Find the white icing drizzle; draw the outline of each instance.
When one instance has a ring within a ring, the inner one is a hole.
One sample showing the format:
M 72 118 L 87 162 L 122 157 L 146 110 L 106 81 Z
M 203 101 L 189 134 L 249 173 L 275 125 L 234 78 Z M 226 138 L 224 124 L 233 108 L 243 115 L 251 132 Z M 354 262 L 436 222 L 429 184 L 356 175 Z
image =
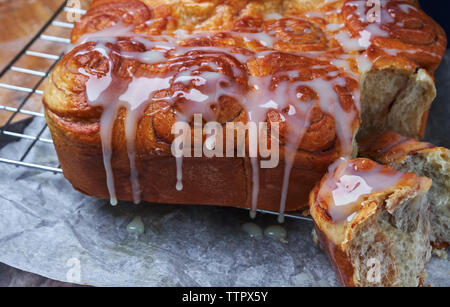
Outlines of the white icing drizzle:
M 370 61 L 367 55 L 368 54 L 365 54 L 357 56 L 357 60 L 358 68 L 361 73 L 366 72 L 371 70 L 373 64 L 372 61 Z
M 352 38 L 349 32 L 345 30 L 337 33 L 333 36 L 341 45 L 346 52 L 355 51 L 362 51 L 367 49 L 371 44 L 371 40 L 375 37 L 386 37 L 389 35 L 385 31 L 380 28 L 378 24 L 370 24 L 363 30 L 359 32 L 359 37 Z
M 273 48 L 275 40 L 276 39 L 272 36 L 268 34 L 264 33 L 250 33 L 234 32 L 230 32 L 234 35 L 242 37 L 246 42 L 255 41 L 257 41 L 262 45 L 266 47 Z
M 130 163 L 130 178 L 133 194 L 133 199 L 135 203 L 139 203 L 141 199 L 141 191 L 139 181 L 139 175 L 136 167 L 135 160 L 136 154 L 135 147 L 136 131 L 139 118 L 144 110 L 145 103 L 149 98 L 151 93 L 155 92 L 157 90 L 170 88 L 169 78 L 135 78 L 128 86 L 127 90 L 120 96 L 119 100 L 122 102 L 126 102 L 127 114 L 125 125 L 125 131 L 127 143 L 127 150 Z
M 117 102 L 123 85 L 111 74 L 111 69 L 108 70 L 106 76 L 99 78 L 94 74 L 92 75 L 83 69 L 80 69 L 79 72 L 86 76 L 90 77 L 89 78 L 86 84 L 86 93 L 89 103 L 94 106 L 103 106 L 104 108 L 100 121 L 100 132 L 102 144 L 103 158 L 107 180 L 107 184 L 110 195 L 110 201 L 113 206 L 117 205 L 117 200 L 114 183 L 113 172 L 111 165 L 112 153 L 112 136 L 114 121 L 117 115 L 118 107 L 118 103 Z M 100 53 L 104 57 L 109 59 L 109 48 L 106 47 L 103 41 L 98 42 L 94 50 Z M 112 62 L 109 60 L 109 68 L 112 68 Z
M 177 171 L 176 175 L 177 179 L 176 188 L 177 191 L 181 191 L 183 190 L 182 175 L 182 169 L 183 157 L 177 157 L 176 160 L 176 165 Z
M 251 77 L 250 82 L 253 86 L 255 90 L 249 95 L 244 104 L 248 114 L 250 121 L 261 122 L 265 120 L 267 111 L 271 109 L 275 109 L 280 111 L 285 108 L 293 105 L 297 100 L 296 85 L 293 85 L 288 88 L 285 81 L 278 85 L 275 91 L 269 90 L 272 79 L 272 76 L 259 78 L 257 77 Z M 282 186 L 282 194 L 280 202 L 280 220 L 284 213 L 288 190 L 290 173 L 292 168 L 295 157 L 295 152 L 306 129 L 305 122 L 297 124 L 293 134 L 288 136 L 288 143 L 285 147 L 286 152 L 285 159 L 285 168 Z M 253 184 L 253 195 L 259 190 L 259 186 Z M 255 168 L 252 162 L 254 178 L 255 176 Z M 304 104 L 310 108 L 312 104 Z
M 125 58 L 131 59 L 135 59 L 143 63 L 148 64 L 153 64 L 165 61 L 166 59 L 164 55 L 161 51 L 147 51 L 145 52 L 122 52 L 121 55 Z
M 273 48 L 276 38 L 267 33 L 261 32 L 256 33 L 246 32 L 240 32 L 230 31 L 225 33 L 232 35 L 232 36 L 238 38 L 242 38 L 245 42 L 258 41 L 261 45 L 269 48 Z M 179 40 L 189 39 L 195 36 L 195 38 L 206 38 L 211 36 L 211 32 L 205 31 L 195 31 L 191 33 L 184 30 L 177 30 L 173 32 L 175 38 Z M 209 51 L 211 47 L 206 47 Z M 215 34 L 220 33 L 219 31 Z
M 277 13 L 269 13 L 264 15 L 264 20 L 278 20 L 284 18 L 281 14 Z
M 326 30 L 331 32 L 336 31 L 341 29 L 346 25 L 342 24 L 327 24 L 326 26 Z
M 178 43 L 182 40 L 210 36 L 211 32 L 199 32 L 189 33 L 183 30 L 176 30 L 171 37 L 166 35 L 146 37 L 131 32 L 132 28 L 119 24 L 100 32 L 87 34 L 79 40 L 79 45 L 91 40 L 97 43 L 94 49 L 109 61 L 109 71 L 101 78 L 82 69 L 79 72 L 90 78 L 86 81 L 86 96 L 89 104 L 93 106 L 102 106 L 104 110 L 100 120 L 100 131 L 107 184 L 112 205 L 117 204 L 113 170 L 111 164 L 113 152 L 112 145 L 112 134 L 115 120 L 121 107 L 126 108 L 125 129 L 127 150 L 130 166 L 130 180 L 134 203 L 141 201 L 141 188 L 136 163 L 136 135 L 138 121 L 149 101 L 157 99 L 151 95 L 160 90 L 169 89 L 173 83 L 192 84 L 196 86 L 188 92 L 176 91 L 171 97 L 159 98 L 173 106 L 175 99 L 182 97 L 189 102 L 188 106 L 176 111 L 177 120 L 189 122 L 195 114 L 201 114 L 206 121 L 217 120 L 210 107 L 225 95 L 236 99 L 245 108 L 250 121 L 257 123 L 265 121 L 268 110 L 275 109 L 291 128 L 285 140 L 284 174 L 283 178 L 278 221 L 283 223 L 289 187 L 289 182 L 297 151 L 310 124 L 310 113 L 313 107 L 318 104 L 323 112 L 334 117 L 336 124 L 336 133 L 342 149 L 342 155 L 346 160 L 352 155 L 353 145 L 353 120 L 360 109 L 360 94 L 358 90 L 352 93 L 357 109 L 356 111 L 345 111 L 333 86 L 345 86 L 347 80 L 334 71 L 328 73 L 329 80 L 318 78 L 308 81 L 296 81 L 299 71 L 285 71 L 286 80 L 278 82 L 275 88 L 271 87 L 274 77 L 249 77 L 248 83 L 250 91 L 244 94 L 233 78 L 221 73 L 216 63 L 206 60 L 200 64 L 210 70 L 199 70 L 200 66 L 192 66 L 173 75 L 147 78 L 143 77 L 133 77 L 129 83 L 117 80 L 111 72 L 113 63 L 110 58 L 110 53 L 115 51 L 109 49 L 105 44 L 117 42 L 118 37 L 127 37 L 146 46 L 145 52 L 120 52 L 122 58 L 150 65 L 157 65 L 194 51 L 201 51 L 216 57 L 229 56 L 244 64 L 251 58 L 262 58 L 270 55 L 278 39 L 275 32 L 265 33 L 225 32 L 248 43 L 254 41 L 271 50 L 255 53 L 251 56 L 233 52 L 231 48 L 200 46 L 181 47 Z M 368 24 L 356 37 L 352 37 L 343 24 L 328 24 L 326 28 L 328 41 L 335 38 L 346 52 L 360 52 L 368 49 L 374 37 L 389 37 L 388 33 L 380 27 L 384 23 L 395 23 L 394 19 L 386 8 L 387 1 L 381 0 L 381 23 L 368 23 L 366 12 L 366 1 L 362 0 L 346 1 L 345 5 L 356 7 L 356 14 L 360 21 Z M 292 54 L 328 61 L 333 65 L 342 68 L 348 75 L 355 76 L 350 66 L 350 61 L 356 60 L 360 74 L 372 69 L 372 62 L 365 53 L 348 55 L 336 54 L 328 57 L 328 51 L 306 52 L 288 52 Z M 250 162 L 252 169 L 252 191 L 250 216 L 255 219 L 260 187 L 259 158 L 250 157 Z M 298 103 L 300 98 L 297 89 L 301 85 L 315 91 L 319 97 L 316 101 Z M 183 157 L 176 157 L 176 190 L 181 191 L 183 187 Z M 369 188 L 354 177 L 349 176 L 340 178 L 344 189 L 353 184 L 355 180 L 361 185 L 360 194 L 369 193 Z M 341 8 L 332 12 L 322 13 L 311 12 L 304 15 L 309 18 L 324 18 L 330 14 L 341 14 Z M 400 52 L 415 52 L 411 50 L 383 49 L 387 54 L 396 55 Z M 406 4 L 400 4 L 400 9 L 407 14 L 416 7 Z M 264 15 L 264 20 L 284 18 L 279 14 L 273 13 Z M 206 138 L 206 147 L 212 148 L 216 145 L 212 136 Z M 284 239 L 285 235 L 281 228 L 274 228 L 277 237 Z M 339 207 L 339 190 L 336 190 L 335 205 Z M 334 171 L 338 164 L 330 166 L 330 172 Z M 356 217 L 354 213 L 346 217 L 350 220 Z M 378 188 L 377 183 L 369 182 L 370 186 Z M 308 34 L 312 29 L 305 29 L 303 34 Z M 399 27 L 403 26 L 401 21 L 396 23 Z M 322 69 L 319 65 L 310 69 Z M 326 0 L 327 4 L 336 0 Z M 286 113 L 280 112 L 286 109 L 290 110 Z M 154 22 L 150 19 L 146 24 Z M 430 52 L 431 56 L 439 56 Z M 385 177 L 373 176 L 379 179 Z
M 309 12 L 305 13 L 305 16 L 309 18 L 322 18 L 324 17 L 324 13 L 320 12 Z
M 378 16 L 371 16 L 379 18 L 379 20 L 370 20 L 369 16 L 370 10 L 373 6 L 368 5 L 368 2 L 364 0 L 347 1 L 344 6 L 355 7 L 354 14 L 347 16 L 347 21 L 355 17 L 362 23 L 366 25 L 358 34 L 357 36 L 353 36 L 345 27 L 339 28 L 339 25 L 330 24 L 326 26 L 330 38 L 335 38 L 346 52 L 358 52 L 365 51 L 371 46 L 373 38 L 380 37 L 390 37 L 390 35 L 382 25 L 393 24 L 400 28 L 405 26 L 403 20 L 395 20 L 395 13 L 388 11 L 389 0 L 381 0 L 380 5 L 380 11 Z M 357 63 L 359 71 L 361 74 L 371 69 L 373 64 L 366 54 L 355 55 L 351 54 L 348 58 L 354 58 Z M 390 49 L 377 46 L 387 54 L 395 57 L 401 53 L 411 54 L 415 54 L 418 50 L 398 49 Z M 416 6 L 409 4 L 398 4 L 399 9 L 406 14 L 410 14 L 412 10 L 417 11 Z M 338 66 L 350 73 L 350 68 L 343 61 Z M 420 51 L 426 53 L 433 57 L 440 57 L 436 54 L 426 50 Z M 337 63 L 343 56 L 339 56 L 335 61 Z
M 287 107 L 295 111 L 286 115 L 285 116 L 288 123 L 294 126 L 291 133 L 287 137 L 287 143 L 285 146 L 285 166 L 279 212 L 280 212 L 279 222 L 283 223 L 283 216 L 285 209 L 288 192 L 291 171 L 294 164 L 296 152 L 309 125 L 309 114 L 315 102 L 297 104 L 298 98 L 297 88 L 301 86 L 306 86 L 314 90 L 319 96 L 319 104 L 321 109 L 326 113 L 335 117 L 338 124 L 336 128 L 338 137 L 341 142 L 343 150 L 343 156 L 350 157 L 352 153 L 353 131 L 353 126 L 349 124 L 356 115 L 353 113 L 348 113 L 343 110 L 339 103 L 339 98 L 333 87 L 333 83 L 319 78 L 307 82 L 303 81 L 292 82 L 290 85 L 288 82 L 283 82 L 277 85 L 276 90 L 270 91 L 272 76 L 259 78 L 251 77 L 250 82 L 256 90 L 245 101 L 244 106 L 248 112 L 250 121 L 261 122 L 265 120 L 267 111 L 270 109 L 281 111 Z M 341 78 L 336 78 L 334 83 L 345 87 L 345 79 Z M 287 71 L 289 77 L 295 78 L 298 71 Z M 301 113 L 303 118 L 298 120 L 297 113 Z M 254 187 L 254 189 L 259 189 L 259 187 Z
M 366 50 L 371 44 L 371 40 L 375 37 L 389 37 L 389 34 L 381 28 L 381 25 L 395 22 L 393 18 L 387 10 L 386 7 L 387 1 L 382 1 L 381 4 L 379 17 L 381 22 L 369 22 L 366 11 L 367 5 L 367 1 L 363 0 L 347 1 L 344 6 L 356 7 L 355 13 L 357 17 L 362 23 L 366 23 L 367 25 L 361 32 L 360 30 L 358 37 L 352 37 L 350 33 L 345 29 L 333 35 L 333 36 L 341 45 L 346 52 Z M 346 18 L 349 19 L 351 15 Z
M 360 202 L 363 197 L 372 193 L 379 192 L 396 186 L 404 175 L 404 173 L 398 172 L 392 169 L 388 170 L 374 163 L 370 169 L 359 169 L 367 162 L 363 160 L 357 162 L 341 158 L 331 165 L 319 192 L 319 197 L 329 204 L 328 211 L 334 222 L 349 221 L 353 220 L 359 211 L 361 203 Z
M 114 182 L 113 172 L 111 164 L 112 154 L 112 133 L 113 123 L 111 119 L 112 118 L 116 117 L 117 113 L 115 109 L 108 109 L 103 112 L 100 122 L 101 129 L 100 133 L 101 133 L 102 144 L 103 158 L 106 174 L 107 181 L 107 185 L 110 195 L 110 202 L 112 206 L 116 206 L 118 202 L 117 200 Z
M 283 221 L 289 185 L 289 179 L 295 159 L 296 152 L 309 125 L 309 113 L 316 102 L 298 103 L 299 95 L 296 90 L 300 86 L 307 86 L 319 95 L 318 103 L 322 111 L 335 117 L 337 125 L 337 134 L 342 146 L 344 156 L 350 156 L 352 151 L 353 129 L 350 123 L 355 116 L 352 112 L 347 113 L 340 105 L 338 96 L 333 87 L 334 85 L 345 86 L 345 79 L 337 77 L 337 73 L 328 75 L 334 78 L 328 81 L 319 78 L 309 81 L 283 81 L 270 91 L 273 76 L 261 77 L 250 77 L 249 84 L 252 89 L 245 95 L 232 79 L 223 74 L 216 72 L 218 68 L 214 62 L 205 62 L 201 64 L 210 67 L 212 71 L 202 71 L 194 75 L 191 73 L 200 67 L 194 66 L 179 72 L 175 75 L 163 78 L 155 77 L 149 78 L 135 77 L 126 85 L 116 83 L 110 72 L 101 78 L 81 72 L 89 77 L 85 87 L 89 104 L 105 107 L 100 121 L 105 170 L 112 204 L 117 203 L 115 192 L 113 172 L 111 167 L 112 147 L 111 143 L 114 120 L 120 107 L 127 108 L 126 125 L 127 150 L 130 163 L 130 178 L 134 202 L 139 203 L 141 191 L 135 158 L 136 154 L 135 149 L 136 125 L 153 92 L 163 89 L 168 89 L 172 83 L 192 83 L 198 87 L 187 92 L 175 92 L 172 97 L 158 98 L 173 104 L 174 99 L 182 97 L 191 102 L 188 107 L 175 113 L 179 120 L 189 121 L 196 114 L 202 114 L 205 120 L 210 121 L 216 119 L 209 106 L 211 102 L 216 102 L 224 95 L 237 99 L 247 111 L 250 121 L 258 123 L 265 121 L 267 112 L 271 109 L 281 111 L 288 107 L 289 113 L 281 115 L 293 129 L 286 138 L 285 151 L 285 171 L 282 186 L 279 222 Z M 228 55 L 243 63 L 247 62 L 250 56 L 230 52 L 228 48 L 212 47 L 180 47 L 177 43 L 178 39 L 198 37 L 198 32 L 192 35 L 180 30 L 175 37 L 166 36 L 146 38 L 129 32 L 127 28 L 118 30 L 110 29 L 83 38 L 82 42 L 89 40 L 97 42 L 95 50 L 108 59 L 110 50 L 105 46 L 106 42 L 115 43 L 118 36 L 126 36 L 145 45 L 147 52 L 122 52 L 121 57 L 149 64 L 155 64 L 167 61 L 166 53 L 171 54 L 170 60 L 191 51 L 203 51 L 215 56 Z M 252 158 L 252 203 L 251 216 L 256 213 L 259 191 L 259 167 L 257 158 Z M 273 37 L 267 34 L 243 33 L 233 33 L 247 40 L 256 40 L 265 46 L 273 46 Z M 182 157 L 176 159 L 177 178 L 176 187 L 178 191 L 183 190 L 182 177 Z M 298 71 L 287 71 L 286 73 L 290 80 L 295 80 L 298 76 Z M 274 51 L 255 53 L 254 58 L 260 58 L 269 55 Z M 359 104 L 359 93 L 354 92 L 355 104 Z M 306 56 L 305 52 L 296 54 Z M 319 65 L 313 69 L 322 69 Z

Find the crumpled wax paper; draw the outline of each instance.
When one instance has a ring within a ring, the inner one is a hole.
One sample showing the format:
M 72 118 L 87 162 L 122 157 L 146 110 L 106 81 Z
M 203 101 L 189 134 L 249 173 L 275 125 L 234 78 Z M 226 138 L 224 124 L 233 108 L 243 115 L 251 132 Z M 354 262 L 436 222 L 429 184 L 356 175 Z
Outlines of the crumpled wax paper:
M 246 210 L 230 208 L 146 204 L 138 205 L 124 203 L 112 208 L 107 201 L 85 196 L 75 191 L 62 175 L 7 165 L 0 163 L 0 261 L 8 265 L 53 279 L 97 286 L 339 286 L 335 276 L 325 256 L 311 239 L 312 222 L 287 219 L 285 226 L 288 244 L 272 240 L 264 236 L 257 239 L 251 238 L 242 229 L 243 224 L 250 221 Z M 430 117 L 427 139 L 438 145 L 450 147 L 450 92 L 449 53 L 437 74 L 438 97 L 434 104 Z M 434 257 L 428 267 L 428 279 L 426 283 L 436 286 L 450 286 L 450 262 Z M 25 161 L 57 165 L 53 145 L 38 142 Z M 20 141 L 5 146 L 0 152 L 1 157 L 18 158 L 30 141 Z M 145 227 L 145 232 L 139 236 L 129 233 L 127 226 L 137 216 L 141 216 Z M 276 224 L 276 216 L 259 214 L 255 222 L 262 228 Z M 43 123 L 43 119 L 35 119 L 24 133 L 35 135 Z M 41 137 L 50 138 L 48 131 Z

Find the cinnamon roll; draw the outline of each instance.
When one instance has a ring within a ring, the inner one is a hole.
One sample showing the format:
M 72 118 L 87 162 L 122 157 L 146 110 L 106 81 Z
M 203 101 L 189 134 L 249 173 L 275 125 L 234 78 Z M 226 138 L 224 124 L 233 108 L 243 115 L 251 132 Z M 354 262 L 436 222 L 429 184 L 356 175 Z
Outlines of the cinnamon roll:
M 431 256 L 430 237 L 430 223 L 428 217 L 428 208 L 427 193 L 431 185 L 431 180 L 425 177 L 419 177 L 414 174 L 399 172 L 390 167 L 380 165 L 368 159 L 358 159 L 354 160 L 340 160 L 331 166 L 328 173 L 314 189 L 310 196 L 310 211 L 316 226 L 316 231 L 321 247 L 326 253 L 340 282 L 346 286 L 409 286 L 416 287 L 422 284 L 425 267 Z
M 273 0 L 260 1 L 122 0 L 96 0 L 73 30 L 72 39 L 75 46 L 53 70 L 44 97 L 45 112 L 65 177 L 79 190 L 89 195 L 111 199 L 114 205 L 118 200 L 184 204 L 222 205 L 256 209 L 277 210 L 281 213 L 306 207 L 309 192 L 338 157 L 350 158 L 356 155 L 355 137 L 361 122 L 360 137 L 375 130 L 389 128 L 410 136 L 420 136 L 423 132 L 429 107 L 435 92 L 432 74 L 442 55 L 445 39 L 440 28 L 420 11 L 412 1 L 382 1 L 382 21 L 380 25 L 368 24 L 362 16 L 369 11 L 357 1 L 295 1 Z M 216 153 L 214 157 L 196 157 L 193 152 L 183 151 L 183 157 L 175 157 L 172 151 L 176 136 L 173 131 L 178 122 L 189 126 L 191 141 L 201 139 L 205 148 Z M 233 132 L 230 138 L 235 142 L 230 150 L 217 150 L 219 139 L 226 139 L 228 123 L 248 128 L 244 135 L 245 150 L 238 151 L 239 134 Z M 268 158 L 262 156 L 261 144 L 279 146 L 279 164 L 276 168 L 262 169 L 258 166 Z M 268 133 L 258 140 L 256 154 L 249 155 L 251 123 L 266 125 Z M 194 129 L 213 122 L 216 129 L 197 135 Z M 435 52 L 436 58 L 416 56 Z M 422 41 L 414 37 L 418 33 L 426 33 Z M 391 56 L 394 48 L 400 50 L 396 56 Z M 349 38 L 349 45 L 342 38 Z
M 347 1 L 342 9 L 343 18 L 347 20 L 346 25 L 353 36 L 366 35 L 370 35 L 368 43 L 374 48 L 368 48 L 369 52 L 369 57 L 374 58 L 382 56 L 392 57 L 401 56 L 411 60 L 420 66 L 434 72 L 440 62 L 446 48 L 446 35 L 442 28 L 433 20 L 428 16 L 412 1 L 405 0 L 381 1 L 380 14 L 371 14 L 372 7 L 368 6 L 366 1 L 357 1 Z
M 274 46 L 278 50 L 303 52 L 310 51 L 325 51 L 328 47 L 328 41 L 325 34 L 321 28 L 308 20 L 297 18 L 284 18 L 276 20 L 269 20 L 264 25 L 264 31 L 277 39 Z

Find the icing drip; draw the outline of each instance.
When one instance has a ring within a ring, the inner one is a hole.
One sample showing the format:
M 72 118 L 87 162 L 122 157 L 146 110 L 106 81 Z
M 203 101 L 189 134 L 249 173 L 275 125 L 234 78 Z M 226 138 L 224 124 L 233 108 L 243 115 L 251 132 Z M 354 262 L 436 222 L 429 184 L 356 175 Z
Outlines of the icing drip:
M 183 158 L 181 157 L 177 158 L 176 159 L 176 163 L 177 173 L 176 175 L 177 179 L 176 188 L 177 191 L 181 191 L 183 190 L 182 175 L 182 168 Z
M 293 81 L 289 82 L 285 81 L 277 84 L 275 90 L 270 90 L 272 86 L 273 77 L 264 77 L 262 78 L 251 78 L 251 82 L 257 91 L 250 95 L 245 102 L 244 106 L 247 110 L 251 121 L 260 122 L 265 120 L 267 111 L 273 109 L 281 111 L 287 108 L 291 109 L 288 113 L 284 115 L 287 122 L 293 126 L 287 137 L 285 148 L 285 166 L 279 212 L 280 212 L 279 221 L 282 224 L 287 197 L 291 172 L 294 164 L 296 152 L 310 123 L 310 113 L 316 104 L 314 100 L 303 103 L 299 103 L 299 94 L 297 91 L 299 87 L 306 87 L 318 94 L 319 106 L 326 113 L 336 118 L 337 126 L 337 134 L 342 146 L 342 155 L 349 158 L 352 154 L 353 132 L 352 120 L 358 115 L 356 111 L 347 111 L 343 109 L 339 102 L 339 98 L 334 88 L 335 85 L 345 86 L 345 79 L 341 78 L 335 78 L 332 82 L 321 79 L 315 79 L 311 81 Z M 285 73 L 294 80 L 299 77 L 297 71 L 289 71 Z
M 108 55 L 110 51 L 102 41 L 97 43 L 94 51 L 98 52 L 108 59 L 109 69 L 105 76 L 99 77 L 95 74 L 88 73 L 85 69 L 80 69 L 80 73 L 89 77 L 89 78 L 86 84 L 86 93 L 89 103 L 93 106 L 101 106 L 105 108 L 100 120 L 100 131 L 102 144 L 103 158 L 107 180 L 107 184 L 110 195 L 110 201 L 113 206 L 117 205 L 117 200 L 111 163 L 112 155 L 112 137 L 114 121 L 117 116 L 119 103 L 117 103 L 124 86 L 123 82 L 112 74 L 111 71 L 113 64 Z
M 284 150 L 284 170 L 279 208 L 279 223 L 283 222 L 292 170 L 299 150 L 309 151 L 301 143 L 308 140 L 308 130 L 314 123 L 314 112 L 318 109 L 326 116 L 332 118 L 337 151 L 347 160 L 352 155 L 354 131 L 360 109 L 360 93 L 351 81 L 372 68 L 372 60 L 380 56 L 403 56 L 415 60 L 419 49 L 422 56 L 416 62 L 441 58 L 440 51 L 445 50 L 445 41 L 415 6 L 398 1 L 381 0 L 380 16 L 370 16 L 374 12 L 365 0 L 325 0 L 326 5 L 318 8 L 321 12 L 304 13 L 304 18 L 288 18 L 275 12 L 263 16 L 259 19 L 241 17 L 229 32 L 190 32 L 178 30 L 167 35 L 166 26 L 158 27 L 164 18 L 153 19 L 143 3 L 140 10 L 118 18 L 118 24 L 102 31 L 84 35 L 79 40 L 79 45 L 91 42 L 97 43 L 91 51 L 79 51 L 77 56 L 93 51 L 99 53 L 108 63 L 108 71 L 78 70 L 86 78 L 86 97 L 89 105 L 104 107 L 100 120 L 100 131 L 107 186 L 113 206 L 117 201 L 112 165 L 113 151 L 113 129 L 120 110 L 125 109 L 124 128 L 130 172 L 130 182 L 134 203 L 140 203 L 142 190 L 139 180 L 138 146 L 136 142 L 139 120 L 150 103 L 163 105 L 153 113 L 171 111 L 178 121 L 189 123 L 200 113 L 205 121 L 220 121 L 221 124 L 235 118 L 237 114 L 221 116 L 221 103 L 234 101 L 246 111 L 248 120 L 257 124 L 267 121 L 270 126 L 269 112 L 276 111 L 279 123 L 285 125 L 281 137 Z M 392 180 L 375 170 L 360 176 L 357 170 L 340 173 L 344 162 L 340 161 L 330 167 L 330 173 L 336 174 L 338 183 L 329 194 L 333 198 L 334 206 L 331 210 L 334 218 L 351 220 L 356 216 L 355 205 L 362 196 L 382 188 Z M 252 188 L 250 217 L 255 218 L 260 190 L 260 156 L 250 156 Z M 146 69 L 132 71 L 127 66 L 129 77 L 117 76 L 121 60 L 135 62 Z M 301 57 L 316 63 L 276 70 L 280 63 L 290 64 L 290 56 Z M 183 190 L 183 155 L 176 158 L 176 190 Z M 145 50 L 116 50 L 117 44 L 125 40 L 144 46 Z M 216 136 L 206 134 L 205 147 L 212 151 L 216 146 Z M 251 72 L 250 66 L 261 60 L 264 64 Z M 271 62 L 275 62 L 273 70 L 262 72 Z M 395 44 L 378 43 L 384 39 L 395 40 Z M 433 43 L 439 44 L 441 49 L 433 47 Z M 381 18 L 372 23 L 371 17 Z M 89 29 L 91 23 L 85 22 L 85 26 Z M 283 234 L 279 227 L 275 232 Z M 226 104 L 225 111 L 232 109 Z M 385 45 L 394 46 L 388 50 Z M 199 138 L 203 137 L 202 129 Z
M 130 163 L 130 178 L 133 195 L 133 201 L 136 203 L 140 203 L 141 197 L 141 190 L 139 182 L 139 176 L 135 161 L 136 153 L 135 148 L 135 144 L 137 124 L 146 104 L 144 104 L 150 96 L 150 94 L 158 90 L 166 89 L 170 86 L 168 78 L 135 78 L 128 86 L 127 90 L 120 96 L 119 100 L 126 103 L 127 111 L 125 126 L 125 132 L 127 143 L 127 150 Z
M 255 90 L 247 99 L 244 105 L 248 113 L 250 121 L 261 122 L 265 120 L 266 118 L 267 111 L 271 109 L 281 110 L 292 105 L 290 103 L 294 104 L 297 99 L 297 93 L 292 92 L 296 89 L 295 85 L 288 88 L 287 87 L 285 82 L 278 85 L 274 91 L 270 91 L 272 77 L 257 78 L 253 77 L 251 81 Z M 285 208 L 289 183 L 289 179 L 295 157 L 295 152 L 298 144 L 301 140 L 301 135 L 305 132 L 305 127 L 300 124 L 294 130 L 294 136 L 290 135 L 286 148 L 284 176 L 282 186 L 282 194 L 280 204 L 280 222 L 283 222 L 283 215 Z M 253 187 L 253 212 L 255 209 L 255 195 L 259 190 L 259 186 L 254 184 Z M 252 163 L 253 173 L 253 177 L 255 177 L 256 172 L 254 163 Z
M 289 185 L 289 181 L 297 151 L 310 125 L 311 112 L 318 107 L 325 113 L 336 119 L 336 131 L 341 147 L 342 155 L 348 157 L 352 154 L 353 122 L 358 116 L 359 93 L 355 90 L 351 91 L 358 108 L 344 109 L 336 91 L 337 87 L 345 88 L 348 80 L 336 69 L 327 62 L 309 67 L 308 64 L 300 64 L 299 68 L 277 72 L 268 76 L 247 76 L 246 64 L 255 59 L 263 60 L 274 55 L 285 55 L 274 50 L 267 50 L 259 52 L 236 52 L 234 48 L 194 46 L 184 47 L 178 44 L 179 39 L 197 39 L 200 34 L 177 33 L 175 37 L 165 36 L 153 36 L 147 39 L 141 36 L 121 30 L 117 32 L 121 37 L 126 36 L 129 40 L 143 44 L 147 50 L 140 52 L 121 51 L 119 56 L 125 60 L 138 62 L 142 65 L 153 65 L 162 71 L 153 77 L 131 75 L 130 81 L 114 77 L 114 62 L 110 55 L 118 51 L 108 49 L 107 44 L 116 44 L 119 40 L 110 29 L 106 31 L 107 38 L 103 38 L 101 32 L 84 39 L 96 42 L 95 50 L 109 61 L 109 71 L 100 78 L 95 74 L 79 71 L 90 79 L 86 82 L 86 93 L 90 106 L 103 106 L 104 110 L 100 121 L 103 152 L 107 181 L 112 203 L 116 203 L 113 171 L 111 166 L 112 148 L 111 140 L 114 121 L 121 107 L 126 108 L 125 129 L 127 150 L 130 166 L 130 180 L 134 200 L 137 204 L 141 199 L 141 190 L 136 163 L 136 133 L 139 120 L 150 101 L 165 103 L 166 107 L 174 110 L 177 120 L 189 123 L 196 114 L 201 114 L 206 121 L 217 121 L 219 114 L 215 110 L 222 98 L 227 97 L 237 101 L 247 112 L 249 121 L 259 124 L 267 121 L 268 111 L 276 110 L 281 117 L 281 121 L 286 123 L 289 131 L 285 137 L 285 160 L 280 207 L 279 221 L 283 222 Z M 251 216 L 255 216 L 258 205 L 259 185 L 259 159 L 251 156 L 252 178 Z M 231 32 L 247 40 L 259 40 L 262 45 L 272 46 L 268 34 L 241 33 Z M 182 178 L 183 157 L 177 157 L 176 162 L 177 177 L 176 188 L 179 192 L 183 189 Z M 322 77 L 305 77 L 302 69 L 312 70 Z M 307 61 L 306 53 L 289 53 Z M 307 89 L 314 92 L 311 97 L 298 89 Z M 154 97 L 154 94 L 166 90 L 167 95 Z M 324 76 L 323 71 L 332 69 Z M 310 33 L 306 27 L 305 33 Z
M 108 109 L 103 112 L 100 122 L 101 130 L 100 131 L 102 142 L 103 159 L 106 173 L 107 183 L 108 188 L 110 196 L 110 202 L 112 206 L 116 206 L 118 202 L 117 200 L 114 182 L 113 172 L 111 163 L 112 155 L 112 136 L 113 122 L 110 118 L 115 118 L 117 115 L 117 110 L 113 109 Z
M 343 221 L 352 221 L 356 216 L 361 207 L 363 198 L 370 194 L 383 191 L 396 186 L 405 174 L 364 159 L 350 161 L 342 158 L 329 167 L 329 171 L 325 181 L 321 186 L 319 193 L 320 200 L 329 204 L 327 210 L 333 221 L 337 223 Z

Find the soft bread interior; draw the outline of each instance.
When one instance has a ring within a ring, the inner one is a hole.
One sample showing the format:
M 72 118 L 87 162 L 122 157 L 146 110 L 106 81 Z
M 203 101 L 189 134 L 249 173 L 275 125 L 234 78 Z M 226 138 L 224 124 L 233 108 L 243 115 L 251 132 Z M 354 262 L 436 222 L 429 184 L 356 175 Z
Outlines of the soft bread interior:
M 369 286 L 373 287 L 388 286 L 411 286 L 416 287 L 420 285 L 425 266 L 431 255 L 431 250 L 429 242 L 429 234 L 430 228 L 428 216 L 428 204 L 426 196 L 422 195 L 415 198 L 403 201 L 391 212 L 385 209 L 364 221 L 356 230 L 352 239 L 348 244 L 348 254 L 354 270 L 354 281 L 356 286 Z
M 428 194 L 428 198 L 430 203 L 430 216 L 432 231 L 431 240 L 438 246 L 450 242 L 450 151 L 437 148 L 432 150 L 425 150 L 412 155 L 407 156 L 406 158 L 397 168 L 402 171 L 407 171 L 431 178 L 433 180 L 433 184 Z
M 436 89 L 432 78 L 423 68 L 415 72 L 390 68 L 388 69 L 374 69 L 364 74 L 361 80 L 361 93 L 362 123 L 358 138 L 362 138 L 381 131 L 392 130 L 406 136 L 418 138 L 422 137 L 424 133 L 425 123 L 429 108 L 436 95 Z

